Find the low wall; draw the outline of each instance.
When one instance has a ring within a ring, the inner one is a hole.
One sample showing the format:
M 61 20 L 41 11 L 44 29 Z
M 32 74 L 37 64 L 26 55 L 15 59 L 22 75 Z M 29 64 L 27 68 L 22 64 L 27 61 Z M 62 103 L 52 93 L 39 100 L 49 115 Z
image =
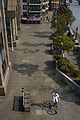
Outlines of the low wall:
M 56 73 L 57 77 L 67 83 L 70 88 L 72 88 L 72 90 L 76 92 L 76 94 L 77 92 L 80 97 L 80 86 L 71 79 L 57 68 L 56 69 Z

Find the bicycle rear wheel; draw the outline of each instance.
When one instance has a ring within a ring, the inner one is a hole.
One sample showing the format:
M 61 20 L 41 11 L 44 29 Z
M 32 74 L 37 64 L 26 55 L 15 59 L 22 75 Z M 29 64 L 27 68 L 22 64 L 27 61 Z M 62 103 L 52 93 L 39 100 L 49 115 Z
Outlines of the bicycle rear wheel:
M 53 115 L 57 114 L 57 110 L 56 110 L 53 108 L 49 109 L 47 111 L 48 114 Z

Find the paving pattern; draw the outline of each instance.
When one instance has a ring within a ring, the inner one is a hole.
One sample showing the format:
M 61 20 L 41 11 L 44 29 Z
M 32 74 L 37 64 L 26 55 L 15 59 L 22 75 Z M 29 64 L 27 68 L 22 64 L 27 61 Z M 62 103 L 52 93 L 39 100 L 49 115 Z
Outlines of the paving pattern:
M 50 30 L 50 23 L 49 23 L 46 21 L 41 24 L 30 24 L 22 25 L 20 33 L 19 32 L 19 37 L 18 46 L 16 47 L 14 53 L 13 51 L 12 53 L 10 49 L 10 57 L 12 62 L 12 65 L 11 72 L 8 84 L 7 93 L 8 94 L 4 97 L 0 97 L 0 120 L 47 120 L 79 120 L 80 118 L 80 99 L 65 83 L 57 78 L 55 68 L 55 62 L 53 57 L 51 54 L 50 49 L 50 45 L 51 41 L 50 37 L 53 32 L 51 28 Z M 22 97 L 21 89 L 22 87 L 25 88 L 25 91 L 30 92 L 31 96 L 31 104 L 35 104 L 32 106 L 31 107 L 31 112 L 15 111 L 13 111 L 14 97 L 15 96 L 17 96 L 18 99 L 21 95 Z M 42 110 L 41 106 L 43 102 L 43 101 L 52 100 L 52 96 L 51 95 L 54 89 L 59 92 L 61 98 L 61 102 L 58 105 L 58 113 L 54 115 L 50 115 L 44 110 Z M 52 13 L 53 12 L 49 12 L 50 17 Z

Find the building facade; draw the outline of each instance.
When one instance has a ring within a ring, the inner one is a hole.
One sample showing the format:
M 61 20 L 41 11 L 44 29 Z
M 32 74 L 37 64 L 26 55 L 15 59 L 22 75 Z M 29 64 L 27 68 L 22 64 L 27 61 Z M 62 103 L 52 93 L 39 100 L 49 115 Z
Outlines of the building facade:
M 4 0 L 4 2 L 5 6 L 4 4 L 5 8 L 6 22 L 7 33 L 8 41 L 8 45 L 11 46 L 16 46 L 16 45 L 18 38 L 18 30 L 20 30 L 20 0 L 13 0 L 15 1 L 9 0 Z
M 49 9 L 50 11 L 54 11 L 54 10 L 59 8 L 60 2 L 60 0 L 50 0 L 49 5 Z
M 5 18 L 4 3 L 4 1 L 2 0 L 0 0 L 0 96 L 2 96 L 6 94 L 7 85 L 10 71 L 10 62 L 9 58 L 8 45 L 7 38 L 6 25 L 5 20 L 6 22 Z
M 21 16 L 26 16 L 24 17 L 35 15 L 33 14 L 37 14 L 37 17 L 41 17 L 39 16 L 46 14 L 48 10 L 49 6 L 49 0 L 21 0 Z

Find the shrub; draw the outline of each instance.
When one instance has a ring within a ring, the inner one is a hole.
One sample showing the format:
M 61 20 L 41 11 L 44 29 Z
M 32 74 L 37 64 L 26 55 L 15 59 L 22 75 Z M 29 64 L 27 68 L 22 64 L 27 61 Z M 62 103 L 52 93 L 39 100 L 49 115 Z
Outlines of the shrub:
M 73 73 L 74 77 L 80 77 L 80 71 L 78 70 L 74 70 Z
M 69 65 L 68 63 L 68 66 L 71 72 L 75 71 L 73 70 L 76 69 L 76 66 L 70 63 Z
M 64 72 L 64 73 L 69 72 L 70 72 L 70 69 L 66 66 L 64 65 L 60 67 L 60 70 Z
M 61 55 L 54 55 L 54 57 L 57 61 L 58 60 L 64 57 Z
M 58 66 L 60 70 L 66 73 L 66 72 L 70 72 L 69 65 L 70 64 L 69 60 L 65 58 L 62 58 L 58 60 Z
M 75 70 L 76 67 L 72 64 L 70 62 L 67 58 L 63 57 L 61 56 L 63 55 L 55 55 L 54 57 L 55 57 L 57 61 L 58 59 L 58 65 L 59 69 L 65 73 L 71 73 L 72 74 Z

